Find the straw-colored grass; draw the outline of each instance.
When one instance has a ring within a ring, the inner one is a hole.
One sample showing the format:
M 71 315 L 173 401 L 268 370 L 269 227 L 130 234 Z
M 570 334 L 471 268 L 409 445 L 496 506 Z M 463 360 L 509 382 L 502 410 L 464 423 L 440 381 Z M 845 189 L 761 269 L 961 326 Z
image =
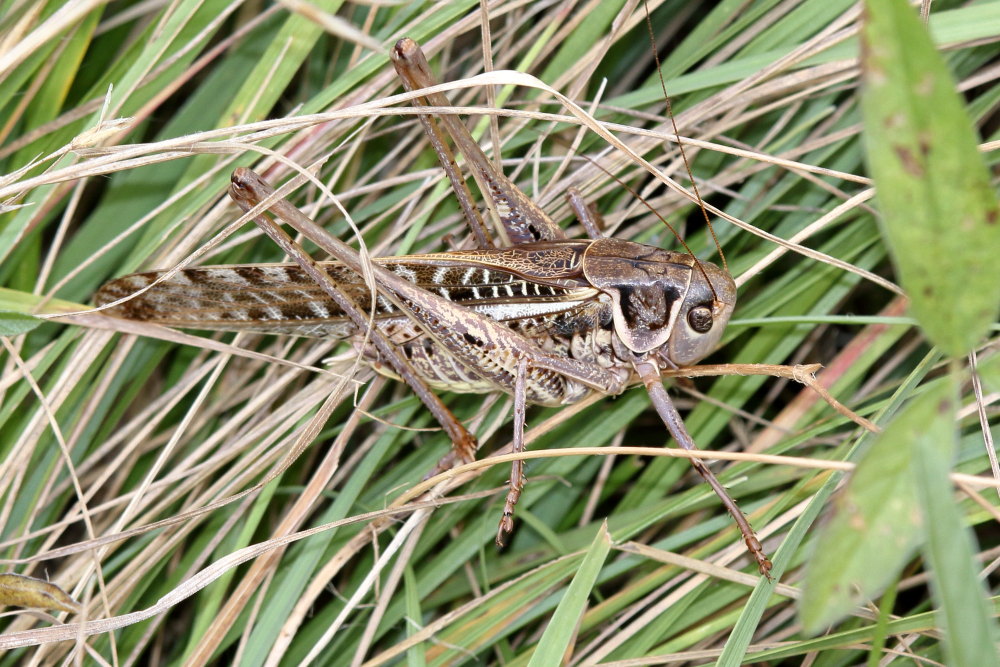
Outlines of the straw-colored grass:
M 922 557 L 915 553 L 886 594 L 813 639 L 802 633 L 795 612 L 801 584 L 832 490 L 870 437 L 800 384 L 756 376 L 696 379 L 671 391 L 699 445 L 752 456 L 713 465 L 760 533 L 781 583 L 757 577 L 731 519 L 685 460 L 666 456 L 667 437 L 641 388 L 562 409 L 528 409 L 528 483 L 507 548 L 493 545 L 509 467 L 486 457 L 509 450 L 511 401 L 507 396 L 444 394 L 444 401 L 481 441 L 481 463 L 415 490 L 450 443 L 407 387 L 378 378 L 337 343 L 253 335 L 181 333 L 89 313 L 43 322 L 7 316 L 0 383 L 0 521 L 5 569 L 54 581 L 83 603 L 82 613 L 53 618 L 9 608 L 0 642 L 0 664 L 60 664 L 72 660 L 128 664 L 350 664 L 550 664 L 568 643 L 570 664 L 706 664 L 726 651 L 723 661 L 853 664 L 905 653 L 922 665 L 945 660 Z M 240 213 L 224 194 L 233 167 L 252 166 L 276 184 L 309 169 L 334 191 L 350 220 L 312 185 L 293 192 L 292 201 L 347 242 L 358 228 L 372 257 L 443 250 L 466 235 L 455 200 L 395 80 L 387 50 L 402 35 L 420 41 L 457 107 L 477 107 L 469 126 L 526 192 L 576 235 L 582 235 L 561 196 L 569 185 L 583 189 L 615 236 L 677 249 L 672 233 L 622 183 L 626 184 L 676 227 L 696 254 L 719 261 L 696 208 L 636 163 L 635 154 L 689 186 L 666 114 L 640 2 L 489 2 L 477 2 L 180 3 L 7 3 L 0 17 L 0 291 L 0 311 L 64 314 L 82 310 L 102 282 L 139 269 L 281 261 L 280 252 L 250 224 L 232 229 Z M 823 363 L 820 379 L 844 405 L 885 425 L 904 401 L 934 384 L 936 359 L 905 310 L 879 230 L 863 158 L 858 100 L 858 9 L 851 0 L 704 2 L 649 0 L 666 85 L 701 195 L 736 220 L 717 220 L 716 231 L 741 295 L 734 321 L 712 363 Z M 982 16 L 996 1 L 965 9 L 937 2 L 930 24 L 978 124 L 996 128 L 996 32 Z M 954 496 L 965 525 L 979 538 L 978 565 L 990 576 L 996 555 L 997 493 L 966 477 Z M 957 472 L 990 476 L 972 385 L 964 387 Z M 998 375 L 994 366 L 979 404 L 995 430 Z M 795 253 L 746 227 L 808 248 Z M 588 111 L 582 118 L 557 100 L 556 91 Z M 484 33 L 488 36 L 492 63 L 484 67 Z

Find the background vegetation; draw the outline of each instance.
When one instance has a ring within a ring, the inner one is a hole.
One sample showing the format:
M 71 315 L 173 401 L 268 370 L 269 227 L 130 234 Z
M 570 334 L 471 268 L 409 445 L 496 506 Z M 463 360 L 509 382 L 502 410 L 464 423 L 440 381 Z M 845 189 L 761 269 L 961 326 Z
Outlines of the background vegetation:
M 663 447 L 668 441 L 641 388 L 572 408 L 528 410 L 529 449 L 549 455 L 531 461 L 514 537 L 502 552 L 493 543 L 509 467 L 491 463 L 440 483 L 430 495 L 408 497 L 450 444 L 405 386 L 376 379 L 334 343 L 250 335 L 185 335 L 89 314 L 41 324 L 13 314 L 4 318 L 0 412 L 2 556 L 10 569 L 57 582 L 83 603 L 89 637 L 24 611 L 4 617 L 4 648 L 46 642 L 0 655 L 2 664 L 53 664 L 80 658 L 116 664 L 299 664 L 313 651 L 317 664 L 557 664 L 568 644 L 570 664 L 771 663 L 855 664 L 907 653 L 915 662 L 945 661 L 924 558 L 914 550 L 886 593 L 812 639 L 801 630 L 795 607 L 842 462 L 855 460 L 871 439 L 800 385 L 759 376 L 699 379 L 674 391 L 695 440 L 707 449 L 750 453 L 751 459 L 714 465 L 763 537 L 781 583 L 757 577 L 730 518 L 684 460 L 610 447 Z M 589 109 L 634 151 L 687 184 L 665 112 L 641 2 L 599 2 L 356 2 L 21 3 L 0 3 L 0 203 L 0 311 L 63 314 L 83 308 L 100 284 L 128 272 L 179 265 L 281 261 L 280 253 L 251 226 L 217 237 L 239 214 L 224 194 L 232 168 L 251 165 L 278 183 L 293 172 L 273 155 L 317 172 L 341 200 L 374 256 L 446 249 L 445 236 L 464 237 L 458 209 L 413 116 L 388 97 L 400 92 L 386 50 L 404 34 L 422 43 L 442 81 L 460 81 L 484 71 L 484 35 L 488 35 L 493 69 L 525 71 Z M 884 424 L 907 401 L 938 386 L 940 358 L 907 318 L 901 296 L 860 273 L 894 278 L 877 222 L 864 163 L 858 102 L 859 10 L 852 0 L 649 1 L 655 37 L 680 134 L 694 139 L 686 149 L 702 196 L 740 221 L 847 262 L 848 271 L 720 221 L 715 230 L 740 289 L 740 305 L 714 363 L 824 363 L 821 379 L 845 405 Z M 538 88 L 473 86 L 451 92 L 455 105 L 484 107 L 470 123 L 490 146 L 489 114 L 496 116 L 504 168 L 554 216 L 579 235 L 561 195 L 570 184 L 583 189 L 615 236 L 676 249 L 671 232 L 607 171 L 642 195 L 706 259 L 715 253 L 695 207 L 571 118 L 552 95 Z M 988 148 L 995 147 L 1000 2 L 935 2 L 929 25 Z M 995 595 L 997 493 L 967 480 L 953 496 L 962 521 L 976 535 L 979 572 Z M 510 442 L 510 399 L 502 396 L 445 395 L 446 404 L 480 437 L 484 459 Z M 990 475 L 972 384 L 963 386 L 955 471 Z M 345 241 L 354 239 L 343 216 L 312 188 L 303 186 L 292 199 Z M 986 345 L 982 420 L 995 431 L 1000 375 Z M 566 447 L 604 447 L 601 455 L 556 456 Z

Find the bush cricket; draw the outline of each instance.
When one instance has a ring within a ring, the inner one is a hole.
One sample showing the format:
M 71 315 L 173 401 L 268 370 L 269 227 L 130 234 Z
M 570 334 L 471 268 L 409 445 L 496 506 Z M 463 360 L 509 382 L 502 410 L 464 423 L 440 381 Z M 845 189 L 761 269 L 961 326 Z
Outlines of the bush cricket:
M 715 348 L 735 306 L 736 286 L 727 271 L 690 255 L 599 235 L 598 224 L 578 193 L 568 193 L 569 204 L 592 237 L 573 241 L 488 159 L 460 120 L 452 115 L 420 115 L 420 121 L 447 174 L 477 245 L 477 249 L 376 259 L 371 268 L 376 292 L 374 296 L 361 277 L 367 270 L 358 253 L 317 226 L 248 168 L 234 171 L 229 194 L 297 264 L 217 266 L 187 269 L 156 285 L 162 270 L 121 277 L 103 286 L 95 298 L 111 315 L 185 328 L 259 332 L 350 340 L 359 354 L 379 372 L 406 381 L 452 439 L 453 449 L 439 464 L 439 469 L 473 459 L 477 441 L 440 401 L 433 390 L 472 392 L 502 391 L 514 396 L 514 452 L 524 449 L 524 413 L 527 404 L 569 405 L 596 391 L 611 396 L 641 382 L 672 437 L 686 450 L 698 449 L 662 384 L 661 373 L 695 364 Z M 771 563 L 744 514 L 702 460 L 693 457 L 692 465 L 714 490 L 739 527 L 748 550 L 763 575 L 770 577 Z M 414 41 L 403 38 L 393 50 L 393 61 L 407 91 L 436 85 L 422 54 Z M 498 545 L 513 528 L 513 513 L 525 480 L 522 460 L 514 462 L 497 538 Z M 448 134 L 472 171 L 500 239 L 493 240 L 444 136 Z M 335 259 L 316 263 L 264 214 L 265 209 L 304 234 Z M 438 92 L 414 102 L 419 106 L 451 106 L 447 97 Z

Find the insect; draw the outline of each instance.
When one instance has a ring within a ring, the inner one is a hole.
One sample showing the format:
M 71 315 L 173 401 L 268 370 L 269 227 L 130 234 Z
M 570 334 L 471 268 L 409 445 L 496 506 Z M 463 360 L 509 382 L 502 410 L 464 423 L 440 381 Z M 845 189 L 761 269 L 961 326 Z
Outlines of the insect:
M 697 449 L 662 384 L 661 372 L 695 364 L 715 348 L 735 307 L 736 287 L 725 270 L 686 254 L 599 235 L 597 222 L 577 193 L 570 193 L 570 204 L 592 238 L 574 241 L 490 162 L 457 117 L 421 115 L 420 120 L 448 175 L 477 245 L 477 249 L 376 259 L 370 268 L 375 292 L 362 277 L 368 270 L 356 251 L 324 232 L 248 168 L 234 171 L 229 195 L 298 263 L 294 264 L 221 266 L 186 269 L 161 282 L 162 270 L 125 276 L 104 285 L 94 299 L 112 315 L 178 327 L 271 333 L 350 340 L 359 354 L 379 372 L 407 382 L 450 435 L 454 449 L 438 467 L 473 460 L 477 441 L 441 402 L 433 390 L 480 392 L 502 391 L 514 396 L 514 451 L 522 451 L 525 405 L 567 405 L 596 392 L 614 396 L 633 384 L 644 383 L 653 404 L 675 440 L 686 449 Z M 743 513 L 711 471 L 698 459 L 691 459 L 695 468 L 716 492 L 735 521 L 761 573 L 770 578 L 771 563 Z M 435 83 L 417 43 L 403 38 L 393 50 L 393 61 L 407 91 L 427 88 Z M 457 166 L 445 132 L 466 159 L 501 238 L 498 243 L 492 237 Z M 306 235 L 336 259 L 332 262 L 315 263 L 263 214 L 265 208 Z M 496 541 L 512 530 L 514 509 L 525 482 L 522 460 L 514 463 Z M 438 92 L 415 101 L 417 105 L 450 106 L 448 99 Z

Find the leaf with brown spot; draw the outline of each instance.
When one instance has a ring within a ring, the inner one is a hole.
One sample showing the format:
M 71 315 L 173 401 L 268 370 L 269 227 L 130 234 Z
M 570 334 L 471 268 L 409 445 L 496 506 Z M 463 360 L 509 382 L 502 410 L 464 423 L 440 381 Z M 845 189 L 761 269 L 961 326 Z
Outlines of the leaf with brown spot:
M 949 72 L 914 10 L 903 0 L 868 0 L 862 38 L 863 91 L 862 100 L 867 156 L 877 189 L 883 229 L 900 282 L 911 299 L 910 309 L 929 339 L 951 356 L 964 356 L 983 336 L 1000 311 L 1000 262 L 995 261 L 1000 244 L 1000 226 L 995 224 L 999 206 L 982 156 L 977 149 L 977 136 Z

